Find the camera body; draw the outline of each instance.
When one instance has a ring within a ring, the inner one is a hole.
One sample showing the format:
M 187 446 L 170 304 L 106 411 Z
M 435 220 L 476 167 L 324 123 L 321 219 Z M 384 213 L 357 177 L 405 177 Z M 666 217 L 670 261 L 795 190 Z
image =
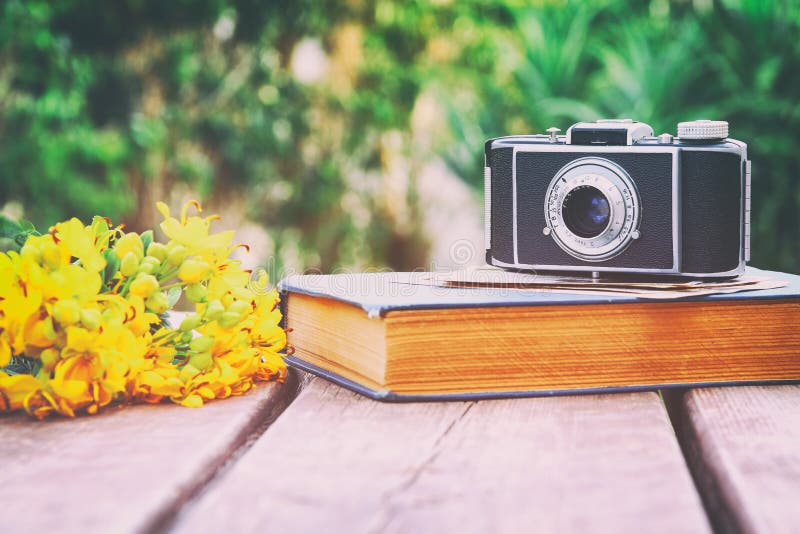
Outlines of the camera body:
M 548 135 L 507 136 L 488 140 L 485 145 L 485 231 L 487 264 L 513 269 L 553 271 L 618 272 L 709 278 L 734 276 L 742 273 L 749 258 L 750 167 L 744 143 L 728 138 L 728 123 L 721 121 L 693 121 L 678 124 L 678 138 L 666 133 L 655 137 L 651 126 L 624 118 L 574 124 L 564 137 L 551 127 Z

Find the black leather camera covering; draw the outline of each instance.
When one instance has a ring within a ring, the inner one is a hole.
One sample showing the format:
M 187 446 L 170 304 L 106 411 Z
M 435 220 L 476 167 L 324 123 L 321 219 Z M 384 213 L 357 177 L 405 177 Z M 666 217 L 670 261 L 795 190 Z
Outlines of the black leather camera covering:
M 738 266 L 741 254 L 741 240 L 743 175 L 741 157 L 737 154 L 721 151 L 684 151 L 680 153 L 681 177 L 682 251 L 681 271 L 688 273 L 713 273 L 730 271 Z
M 494 258 L 507 263 L 514 263 L 513 242 L 513 196 L 512 169 L 513 147 L 496 149 L 487 153 L 489 158 L 488 164 L 491 168 L 492 175 L 491 188 L 491 245 Z

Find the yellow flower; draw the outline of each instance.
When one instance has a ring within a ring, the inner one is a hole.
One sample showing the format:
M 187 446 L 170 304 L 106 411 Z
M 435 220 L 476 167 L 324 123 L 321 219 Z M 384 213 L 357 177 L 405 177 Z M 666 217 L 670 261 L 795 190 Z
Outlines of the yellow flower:
M 186 248 L 189 255 L 197 255 L 206 256 L 210 254 L 217 254 L 230 248 L 234 233 L 230 231 L 209 235 L 210 223 L 218 218 L 213 216 L 205 218 L 187 216 L 188 207 L 194 206 L 198 212 L 202 211 L 200 204 L 196 201 L 191 201 L 186 203 L 182 209 L 180 221 L 172 217 L 168 206 L 162 202 L 157 202 L 157 207 L 165 219 L 160 226 L 164 232 L 170 239 Z
M 144 372 L 139 375 L 136 388 L 138 397 L 143 399 L 147 402 L 158 402 L 165 397 L 179 397 L 182 393 L 184 384 L 179 377 L 179 371 L 173 367 L 166 368 L 162 367 Z
M 51 317 L 46 315 L 37 317 L 35 314 L 28 318 L 23 333 L 27 345 L 38 348 L 46 348 L 51 346 L 55 343 L 56 335 Z
M 38 380 L 31 375 L 27 375 L 23 374 L 10 376 L 0 371 L 0 412 L 5 411 L 14 411 L 23 408 L 25 399 L 39 390 L 40 384 Z
M 58 240 L 64 243 L 71 255 L 77 258 L 86 269 L 92 272 L 97 272 L 103 269 L 106 265 L 106 260 L 99 251 L 95 248 L 94 233 L 91 226 L 85 227 L 78 218 L 73 218 L 68 221 L 57 224 L 53 229 Z
M 87 227 L 75 219 L 56 224 L 48 235 L 28 237 L 20 253 L 0 253 L 0 412 L 23 409 L 39 419 L 55 412 L 71 417 L 79 413 L 95 413 L 112 402 L 135 401 L 152 403 L 168 399 L 183 406 L 199 407 L 209 400 L 244 394 L 258 381 L 284 377 L 285 367 L 278 352 L 285 344 L 285 334 L 278 324 L 277 293 L 268 291 L 264 274 L 253 284 L 239 261 L 230 259 L 232 232 L 209 234 L 212 218 L 188 217 L 186 211 L 197 203 L 188 203 L 179 220 L 172 218 L 163 203 L 158 206 L 166 218 L 162 226 L 171 240 L 167 245 L 151 242 L 145 259 L 142 237 L 134 233 L 123 234 L 99 216 Z M 197 312 L 176 328 L 163 324 L 156 313 L 169 311 L 169 298 L 161 288 L 185 289 Z M 17 355 L 41 362 L 37 375 L 9 375 L 1 370 Z M 101 272 L 107 263 L 102 253 L 117 234 L 114 250 L 121 260 L 115 273 Z
M 64 242 L 60 241 L 56 241 L 52 234 L 47 234 L 42 236 L 29 236 L 26 241 L 20 252 L 23 261 L 19 264 L 24 271 L 34 266 L 39 269 L 46 268 L 54 270 L 70 263 L 71 254 Z
M 21 280 L 18 276 L 14 276 L 3 292 L 0 301 L 0 315 L 3 319 L 2 334 L 11 348 L 13 354 L 21 354 L 25 349 L 25 337 L 24 332 L 32 317 L 37 318 L 42 299 L 41 291 L 36 287 Z
M 99 364 L 95 358 L 87 358 L 79 356 L 60 361 L 56 366 L 54 376 L 49 384 L 57 399 L 56 409 L 65 415 L 74 416 L 76 411 L 88 405 L 93 399 L 90 387 L 100 373 Z
M 96 336 L 84 328 L 78 327 L 70 327 L 66 329 L 66 337 L 65 356 L 81 355 L 89 352 L 92 346 Z
M 75 298 L 80 305 L 95 301 L 101 289 L 102 280 L 99 274 L 88 270 L 78 265 L 68 264 L 35 281 L 35 285 L 42 289 L 44 300 Z

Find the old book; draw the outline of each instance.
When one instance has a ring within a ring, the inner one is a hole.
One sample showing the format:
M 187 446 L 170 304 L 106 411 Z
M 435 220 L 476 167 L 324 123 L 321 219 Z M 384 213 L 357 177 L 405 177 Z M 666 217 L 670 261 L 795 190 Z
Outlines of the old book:
M 289 364 L 324 377 L 376 399 L 394 401 L 549 395 L 560 393 L 652 389 L 675 386 L 791 382 L 800 381 L 800 276 L 751 270 L 769 282 L 763 290 L 652 300 L 614 291 L 603 293 L 601 285 L 593 284 L 594 289 L 572 293 L 563 289 L 490 287 L 436 286 L 428 273 L 384 273 L 292 276 L 282 281 L 280 287 L 292 353 L 285 358 Z

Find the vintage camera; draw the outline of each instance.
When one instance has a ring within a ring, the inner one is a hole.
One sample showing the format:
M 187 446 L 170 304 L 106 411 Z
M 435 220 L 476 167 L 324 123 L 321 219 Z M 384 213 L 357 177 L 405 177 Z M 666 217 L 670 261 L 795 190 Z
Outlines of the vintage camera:
M 552 271 L 586 271 L 598 276 L 604 272 L 618 272 L 697 277 L 729 277 L 742 273 L 749 258 L 750 218 L 750 168 L 745 143 L 728 138 L 728 122 L 702 120 L 678 123 L 678 138 L 666 133 L 655 137 L 650 125 L 626 119 L 576 123 L 568 129 L 566 136 L 558 135 L 559 128 L 548 128 L 549 135 L 508 136 L 488 140 L 485 147 L 485 231 L 487 264 L 513 269 Z

